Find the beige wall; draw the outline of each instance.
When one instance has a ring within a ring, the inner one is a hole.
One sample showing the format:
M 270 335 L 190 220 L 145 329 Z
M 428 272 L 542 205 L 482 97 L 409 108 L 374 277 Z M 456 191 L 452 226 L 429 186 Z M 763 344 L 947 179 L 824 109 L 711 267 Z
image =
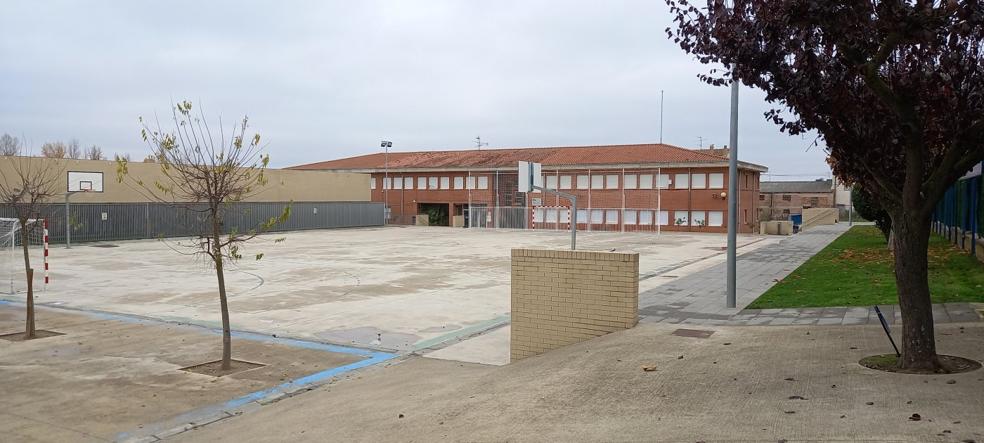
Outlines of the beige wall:
M 308 202 L 319 202 L 342 201 L 362 202 L 370 200 L 369 174 L 327 172 L 329 171 L 271 169 L 266 172 L 269 182 L 262 192 L 246 201 L 265 202 L 283 202 L 287 201 Z M 37 169 L 50 164 L 58 171 L 59 180 L 56 186 L 58 192 L 63 195 L 67 190 L 67 171 L 103 172 L 104 192 L 96 192 L 73 194 L 71 202 L 86 203 L 144 202 L 149 200 L 138 191 L 139 187 L 130 180 L 119 183 L 117 179 L 117 165 L 115 161 L 104 161 L 15 157 L 0 157 L 0 178 L 6 180 L 14 174 L 15 162 L 22 168 L 27 167 Z M 162 179 L 159 165 L 154 163 L 130 162 L 128 166 L 129 178 L 141 180 L 153 187 L 152 182 Z M 63 201 L 61 195 L 54 200 Z
M 810 227 L 822 225 L 831 225 L 838 222 L 839 214 L 839 210 L 835 208 L 805 208 L 803 211 L 802 229 L 806 229 Z
M 515 361 L 561 347 L 634 326 L 638 318 L 638 295 L 639 255 L 635 253 L 621 253 L 512 249 L 511 302 L 511 360 Z

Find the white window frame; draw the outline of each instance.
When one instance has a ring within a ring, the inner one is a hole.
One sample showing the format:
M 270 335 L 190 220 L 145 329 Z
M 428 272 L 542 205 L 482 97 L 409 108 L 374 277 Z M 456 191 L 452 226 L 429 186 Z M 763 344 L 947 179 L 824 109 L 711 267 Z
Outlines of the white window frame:
M 476 188 L 476 177 L 472 176 L 468 176 L 470 177 L 467 177 L 465 182 L 465 186 L 467 190 L 472 190 Z
M 485 190 L 489 188 L 489 180 L 487 176 L 479 176 L 478 179 L 478 189 Z
M 384 177 L 383 180 L 383 188 L 384 190 L 388 190 L 392 189 L 392 177 Z
M 560 176 L 559 184 L 560 188 L 558 189 L 563 189 L 567 190 L 572 189 L 572 176 L 568 175 L 564 175 Z
M 403 186 L 404 184 L 404 189 L 409 190 L 413 190 L 414 188 L 414 177 L 404 177 L 404 181 Z
M 659 174 L 658 183 L 659 189 L 667 189 L 671 186 L 672 182 L 669 174 Z
M 708 179 L 709 189 L 724 189 L 724 173 L 710 173 Z
M 638 222 L 638 217 L 639 211 L 635 210 L 628 209 L 624 211 L 623 217 L 625 225 L 636 225 Z
M 695 173 L 691 175 L 691 189 L 707 189 L 707 177 L 705 173 Z
M 460 176 L 455 176 L 453 182 L 454 189 L 459 190 L 464 189 L 464 177 Z
M 623 181 L 624 181 L 623 185 L 624 189 L 638 189 L 638 176 L 635 174 L 626 174 Z
M 373 190 L 377 189 L 377 179 L 374 177 L 373 176 L 370 180 L 370 189 Z
M 590 179 L 588 175 L 577 175 L 576 184 L 578 190 L 586 190 L 590 188 Z
M 688 189 L 690 184 L 689 175 L 688 173 L 676 173 L 674 179 L 675 183 L 674 184 L 674 189 Z
M 604 189 L 604 175 L 591 175 L 591 190 L 600 189 Z
M 679 211 L 674 211 L 673 216 L 673 226 L 689 226 L 689 212 L 685 210 L 677 210 Z M 678 223 L 679 220 L 682 220 L 682 223 Z
M 605 189 L 619 189 L 619 175 L 615 174 L 610 174 L 605 176 Z
M 437 177 L 429 177 L 428 180 L 428 190 L 435 190 L 439 189 L 439 178 Z
M 660 210 L 658 214 L 658 222 L 660 226 L 669 226 L 669 211 L 667 210 Z
M 653 189 L 653 174 L 640 174 L 639 178 L 638 189 Z
M 548 189 L 552 189 L 554 190 L 558 189 L 558 176 L 554 175 L 547 175 L 549 176 L 545 176 L 544 186 Z
M 420 190 L 424 190 L 428 189 L 427 184 L 427 177 L 421 176 L 417 178 L 417 189 Z
M 403 177 L 394 177 L 393 180 L 393 189 L 396 190 L 402 190 L 403 188 Z
M 442 177 L 440 177 L 440 189 L 442 190 L 446 190 L 450 189 L 450 183 L 451 185 L 450 177 L 446 176 Z
M 586 209 L 578 209 L 576 215 L 576 219 L 578 224 L 583 224 L 587 223 L 588 219 L 588 210 Z
M 544 208 L 541 208 L 537 207 L 539 208 L 534 208 L 534 215 L 533 219 L 534 223 L 543 223 L 545 212 Z
M 556 208 L 548 208 L 546 211 L 546 222 L 549 223 L 557 223 L 559 218 L 558 211 Z
M 708 211 L 707 221 L 707 226 L 711 226 L 718 227 L 723 226 L 723 217 L 724 211 Z
M 615 224 L 615 225 L 619 224 L 620 219 L 619 218 L 619 210 L 615 209 L 610 209 L 605 211 L 605 223 L 610 225 Z
M 706 211 L 692 211 L 691 213 L 690 222 L 692 226 L 700 226 L 699 222 L 703 222 L 705 227 L 707 224 L 707 220 Z
M 598 209 L 592 209 L 590 213 L 591 219 L 591 224 L 604 224 L 604 210 Z
M 654 211 L 646 210 L 642 210 L 644 211 L 639 211 L 638 224 L 645 226 L 653 226 L 653 217 Z

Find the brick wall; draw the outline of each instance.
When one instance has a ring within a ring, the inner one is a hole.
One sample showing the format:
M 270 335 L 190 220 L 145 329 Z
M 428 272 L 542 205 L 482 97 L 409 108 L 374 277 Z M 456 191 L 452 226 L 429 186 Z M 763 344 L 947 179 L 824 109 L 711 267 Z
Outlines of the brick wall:
M 511 360 L 515 361 L 561 347 L 634 326 L 638 318 L 638 293 L 639 255 L 635 253 L 621 253 L 512 249 L 511 297 Z

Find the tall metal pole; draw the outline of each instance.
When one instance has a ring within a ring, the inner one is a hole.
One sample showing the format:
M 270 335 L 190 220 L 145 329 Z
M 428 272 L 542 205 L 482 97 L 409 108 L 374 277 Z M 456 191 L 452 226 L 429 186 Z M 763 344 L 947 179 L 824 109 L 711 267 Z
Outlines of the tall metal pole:
M 659 137 L 659 143 L 662 144 L 663 142 L 663 116 L 664 92 L 665 91 L 661 90 L 660 107 L 660 114 Z
M 736 308 L 736 251 L 738 220 L 738 190 L 739 184 L 737 163 L 738 153 L 738 110 L 739 84 L 734 75 L 734 68 L 732 68 L 730 125 L 729 178 L 728 201 L 728 232 L 727 255 L 727 283 L 726 306 L 730 308 Z

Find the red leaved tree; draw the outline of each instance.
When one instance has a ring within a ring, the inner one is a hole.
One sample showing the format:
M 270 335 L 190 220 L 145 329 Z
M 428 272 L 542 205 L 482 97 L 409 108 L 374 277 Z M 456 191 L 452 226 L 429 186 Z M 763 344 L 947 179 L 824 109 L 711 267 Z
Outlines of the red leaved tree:
M 765 115 L 790 135 L 816 130 L 824 140 L 835 175 L 847 181 L 863 185 L 890 214 L 894 231 L 895 271 L 903 323 L 901 368 L 913 370 L 939 370 L 927 272 L 927 255 L 932 211 L 948 187 L 976 163 L 984 160 L 984 5 L 977 0 L 953 1 L 873 0 L 842 2 L 823 0 L 732 0 L 710 0 L 697 4 L 686 0 L 667 0 L 677 26 L 666 34 L 702 63 L 720 63 L 733 68 L 733 74 L 713 69 L 701 78 L 714 86 L 729 83 L 732 77 L 766 92 L 768 101 L 779 107 Z

